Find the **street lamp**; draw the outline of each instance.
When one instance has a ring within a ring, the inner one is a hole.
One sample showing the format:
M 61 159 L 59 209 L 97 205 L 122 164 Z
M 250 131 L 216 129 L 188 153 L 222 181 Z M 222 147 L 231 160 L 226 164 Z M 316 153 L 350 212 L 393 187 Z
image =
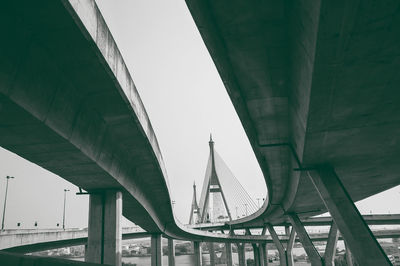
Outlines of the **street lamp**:
M 67 189 L 64 189 L 64 202 L 63 217 L 63 230 L 65 230 L 65 216 L 66 200 L 66 192 L 71 191 Z
M 5 218 L 6 204 L 7 199 L 8 185 L 9 179 L 13 179 L 15 177 L 10 176 L 6 176 L 7 181 L 6 184 L 6 188 L 5 197 L 4 204 L 3 213 L 2 222 L 2 226 L 1 230 L 4 230 L 4 222 Z
M 248 215 L 247 208 L 247 203 L 243 204 L 245 205 L 245 211 L 246 217 Z

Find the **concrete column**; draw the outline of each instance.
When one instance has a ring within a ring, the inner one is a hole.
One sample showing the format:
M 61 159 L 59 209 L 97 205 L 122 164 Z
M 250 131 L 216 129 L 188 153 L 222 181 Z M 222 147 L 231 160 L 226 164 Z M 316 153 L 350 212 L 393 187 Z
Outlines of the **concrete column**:
M 121 222 L 122 212 L 122 193 L 114 190 L 110 190 L 95 194 L 91 194 L 89 201 L 89 211 L 88 234 L 87 254 L 85 254 L 85 261 L 90 262 L 120 266 L 121 264 L 122 238 Z
M 324 257 L 325 266 L 334 266 L 334 260 L 336 252 L 337 243 L 339 235 L 339 232 L 335 223 L 333 221 L 328 235 L 328 238 L 325 250 Z
M 253 250 L 254 265 L 256 266 L 260 266 L 259 250 L 258 245 L 256 244 L 252 244 Z
M 265 266 L 265 257 L 264 259 L 265 252 L 262 250 L 265 249 L 265 245 L 264 247 L 263 244 L 259 243 L 261 244 L 258 244 L 258 249 L 259 261 L 259 265 L 261 266 Z
M 294 227 L 292 227 L 292 229 L 289 234 L 289 240 L 288 240 L 286 252 L 287 256 L 287 260 L 288 266 L 294 266 L 293 251 L 292 253 L 294 245 L 296 236 L 296 232 Z
M 261 247 L 261 251 L 263 259 L 263 264 L 261 265 L 268 266 L 268 256 L 267 243 L 263 243 L 259 246 Z
M 174 240 L 171 238 L 169 238 L 168 241 L 168 266 L 175 266 L 175 249 Z
M 273 241 L 279 253 L 280 261 L 280 265 L 283 266 L 287 266 L 287 256 L 286 251 L 279 239 L 279 238 L 275 231 L 273 226 L 270 224 L 268 224 L 266 225 L 271 235 Z
M 215 266 L 215 254 L 214 243 L 212 242 L 211 242 L 207 243 L 207 245 L 209 250 L 210 262 L 210 266 Z
M 162 241 L 161 234 L 153 234 L 151 237 L 151 266 L 162 266 Z
M 201 251 L 200 242 L 193 242 L 194 252 L 194 254 L 195 266 L 201 266 L 202 264 L 202 256 Z
M 232 255 L 232 250 L 231 243 L 227 243 L 229 242 L 225 243 L 226 255 L 226 262 L 227 266 L 233 266 Z
M 347 266 L 352 266 L 354 265 L 353 261 L 352 254 L 346 242 L 347 241 L 344 241 L 345 245 L 346 255 L 346 260 Z
M 239 262 L 239 266 L 246 266 L 245 249 L 245 244 L 243 243 L 237 243 L 238 257 Z
M 308 257 L 309 257 L 310 261 L 313 266 L 323 265 L 323 260 L 309 237 L 309 236 L 297 215 L 295 214 L 289 214 L 288 217 L 293 227 L 296 231 L 303 246 L 303 247 L 306 252 Z
M 331 166 L 327 165 L 321 165 L 310 171 L 309 170 L 308 175 L 318 192 L 325 205 L 330 213 L 340 232 L 352 251 L 357 261 L 361 265 L 391 265 L 390 261 L 377 241 L 356 207 L 347 191 Z

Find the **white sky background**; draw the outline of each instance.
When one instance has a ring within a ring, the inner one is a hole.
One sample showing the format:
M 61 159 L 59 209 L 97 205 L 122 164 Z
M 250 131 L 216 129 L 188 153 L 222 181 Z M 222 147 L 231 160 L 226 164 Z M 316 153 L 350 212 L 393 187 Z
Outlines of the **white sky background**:
M 208 140 L 211 131 L 218 152 L 253 199 L 265 197 L 266 187 L 261 172 L 246 136 L 219 76 L 184 1 L 103 0 L 96 1 L 110 29 L 128 67 L 148 113 L 162 152 L 167 170 L 172 197 L 175 202 L 175 215 L 182 222 L 187 224 L 192 196 L 192 183 L 196 181 L 199 198 L 209 153 Z M 67 194 L 66 227 L 87 227 L 88 196 L 76 196 L 77 187 L 39 167 L 27 162 L 15 155 L 0 148 L 0 202 L 1 212 L 4 202 L 6 175 L 16 176 L 9 182 L 9 192 L 7 201 L 6 228 L 15 228 L 18 221 L 22 223 L 22 228 L 32 228 L 36 220 L 40 228 L 55 228 L 57 223 L 62 224 L 63 200 L 63 188 L 72 190 Z M 400 213 L 400 189 L 397 187 L 358 204 L 361 213 Z

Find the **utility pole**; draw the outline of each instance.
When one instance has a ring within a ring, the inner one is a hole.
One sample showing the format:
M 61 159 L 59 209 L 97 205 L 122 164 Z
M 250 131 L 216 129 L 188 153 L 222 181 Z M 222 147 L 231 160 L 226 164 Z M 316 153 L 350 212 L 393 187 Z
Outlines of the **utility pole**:
M 4 206 L 3 210 L 2 225 L 1 230 L 4 230 L 4 223 L 5 219 L 6 207 L 7 196 L 8 190 L 8 185 L 9 179 L 13 179 L 15 177 L 11 176 L 6 176 L 7 181 L 6 182 L 6 190 L 5 195 Z
M 67 189 L 64 189 L 64 201 L 63 216 L 63 230 L 65 230 L 65 217 L 66 201 L 66 192 L 71 191 Z

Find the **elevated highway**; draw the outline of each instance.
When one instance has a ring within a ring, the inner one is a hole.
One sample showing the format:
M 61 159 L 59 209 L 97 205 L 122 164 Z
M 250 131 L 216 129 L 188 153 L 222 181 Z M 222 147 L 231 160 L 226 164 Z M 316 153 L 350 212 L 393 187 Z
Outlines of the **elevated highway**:
M 371 1 L 307 2 L 233 2 L 187 0 L 188 5 L 219 71 L 248 136 L 265 177 L 270 197 L 261 209 L 253 215 L 230 223 L 231 227 L 267 224 L 271 226 L 289 222 L 294 226 L 314 265 L 321 265 L 321 260 L 313 250 L 299 219 L 329 211 L 356 257 L 363 263 L 363 252 L 369 249 L 372 260 L 363 265 L 389 265 L 386 257 L 354 206 L 353 202 L 400 184 L 399 172 L 400 144 L 398 76 L 396 71 L 399 66 L 398 43 L 399 2 L 393 1 L 383 4 Z M 217 234 L 186 228 L 177 222 L 173 214 L 167 175 L 157 140 L 142 102 L 115 42 L 94 1 L 62 0 L 5 2 L 0 3 L 0 28 L 5 39 L 0 44 L 0 142 L 1 146 L 83 188 L 90 193 L 89 246 L 95 257 L 104 256 L 104 239 L 116 242 L 110 247 L 118 254 L 121 214 L 154 235 L 155 265 L 160 263 L 160 235 L 196 241 L 264 243 L 267 236 Z M 350 231 L 358 227 L 356 234 Z
M 17 4 L 12 1 L 1 2 L 0 17 L 1 30 L 6 38 L 0 45 L 0 145 L 28 160 L 54 173 L 89 192 L 96 199 L 91 202 L 91 206 L 105 205 L 104 197 L 112 196 L 117 203 L 112 209 L 117 215 L 107 215 L 107 219 L 114 219 L 109 227 L 117 228 L 118 236 L 118 211 L 151 234 L 163 234 L 172 238 L 200 241 L 260 242 L 266 237 L 233 236 L 203 232 L 186 228 L 176 221 L 173 214 L 166 170 L 154 131 L 127 67 L 107 26 L 94 1 L 49 1 L 38 2 L 24 1 Z M 96 212 L 100 209 L 90 208 Z
M 375 240 L 353 203 L 400 184 L 399 172 L 400 168 L 399 106 L 400 94 L 398 90 L 400 83 L 397 70 L 400 65 L 399 54 L 399 3 L 395 1 L 283 1 L 210 1 L 186 0 L 194 20 L 216 66 L 249 139 L 264 175 L 269 194 L 268 199 L 260 211 L 242 219 L 230 222 L 231 227 L 251 226 L 255 224 L 281 224 L 286 222 L 300 226 L 298 217 L 305 218 L 329 211 L 343 234 L 361 265 L 391 265 Z M 321 265 L 321 259 L 311 247 L 308 255 L 314 254 L 313 264 Z

